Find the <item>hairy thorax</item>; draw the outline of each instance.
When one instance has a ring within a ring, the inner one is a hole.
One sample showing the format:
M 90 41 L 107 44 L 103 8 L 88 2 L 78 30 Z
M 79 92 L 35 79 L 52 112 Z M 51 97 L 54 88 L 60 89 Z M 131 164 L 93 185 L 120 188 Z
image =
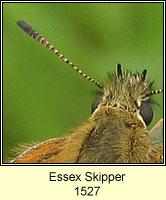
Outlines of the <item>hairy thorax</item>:
M 96 122 L 96 127 L 87 139 L 87 140 L 82 147 L 81 151 L 79 156 L 78 163 L 153 163 L 157 162 L 154 155 L 155 153 L 151 145 L 151 143 L 147 135 L 146 127 L 142 121 L 137 115 L 137 113 L 131 113 L 121 109 L 117 108 L 106 107 L 100 110 L 100 112 L 93 116 L 92 120 Z M 100 115 L 104 116 L 101 119 Z

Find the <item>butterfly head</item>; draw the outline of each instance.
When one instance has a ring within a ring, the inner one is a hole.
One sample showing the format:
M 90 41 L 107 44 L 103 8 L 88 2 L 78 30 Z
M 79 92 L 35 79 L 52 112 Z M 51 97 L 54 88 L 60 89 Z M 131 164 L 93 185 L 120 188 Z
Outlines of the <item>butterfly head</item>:
M 153 111 L 151 106 L 150 103 L 151 102 L 150 97 L 155 94 L 158 94 L 164 92 L 161 90 L 152 90 L 152 86 L 154 82 L 145 81 L 147 70 L 145 70 L 141 73 L 138 73 L 134 74 L 130 72 L 122 72 L 122 69 L 120 64 L 118 64 L 117 69 L 117 73 L 113 72 L 112 73 L 108 73 L 108 83 L 104 86 L 103 87 L 103 91 L 98 93 L 97 97 L 93 103 L 92 108 L 92 113 L 94 113 L 99 112 L 101 108 L 106 107 L 111 107 L 121 109 L 131 113 L 137 113 L 143 120 L 146 125 L 149 125 L 152 120 L 153 116 Z

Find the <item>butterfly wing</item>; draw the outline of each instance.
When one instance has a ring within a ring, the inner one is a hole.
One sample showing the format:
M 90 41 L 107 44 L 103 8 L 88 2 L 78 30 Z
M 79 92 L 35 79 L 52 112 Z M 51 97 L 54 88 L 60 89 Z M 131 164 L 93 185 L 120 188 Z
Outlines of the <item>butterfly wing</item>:
M 153 146 L 156 148 L 157 148 L 161 145 L 161 141 L 163 141 L 163 118 L 161 118 L 153 128 L 149 131 L 148 135 L 151 141 Z
M 161 118 L 153 128 L 149 131 L 148 135 L 154 148 L 154 151 L 156 151 L 156 154 L 154 154 L 158 157 L 156 158 L 161 164 L 163 161 L 163 143 L 162 145 L 163 139 L 163 118 Z
M 30 148 L 29 148 L 13 160 L 12 159 L 11 163 L 49 163 L 53 160 L 55 160 L 55 162 L 61 162 L 58 155 L 63 154 L 61 153 L 65 151 L 65 145 L 67 138 L 56 138 L 54 139 L 48 140 L 44 142 L 34 145 Z
M 22 153 L 17 157 L 9 163 L 76 163 L 78 159 L 79 154 L 83 144 L 89 135 L 93 131 L 94 127 L 93 123 L 88 123 L 82 126 L 81 126 L 77 129 L 71 134 L 65 137 L 58 138 L 54 138 L 43 142 L 33 146 Z

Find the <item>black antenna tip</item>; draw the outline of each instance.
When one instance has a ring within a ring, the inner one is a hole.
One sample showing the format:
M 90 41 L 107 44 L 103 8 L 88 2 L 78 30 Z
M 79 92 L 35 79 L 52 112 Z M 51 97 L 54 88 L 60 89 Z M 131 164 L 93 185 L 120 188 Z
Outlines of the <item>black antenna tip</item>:
M 141 75 L 142 80 L 145 80 L 146 75 L 147 71 L 148 70 L 144 70 Z
M 28 24 L 24 21 L 22 20 L 18 20 L 17 22 L 17 26 L 18 24 L 25 32 L 29 33 L 33 28 Z
M 121 65 L 119 63 L 117 66 L 117 73 L 118 77 L 121 77 L 122 76 L 122 72 Z

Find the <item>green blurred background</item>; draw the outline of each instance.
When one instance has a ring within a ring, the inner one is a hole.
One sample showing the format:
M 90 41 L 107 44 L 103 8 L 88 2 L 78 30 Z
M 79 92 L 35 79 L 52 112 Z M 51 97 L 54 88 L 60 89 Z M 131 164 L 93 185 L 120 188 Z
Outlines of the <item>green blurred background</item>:
M 155 85 L 157 89 L 164 87 L 163 86 L 163 3 L 3 3 L 3 42 L 4 46 L 3 81 L 3 161 L 6 162 L 10 156 L 10 150 L 21 142 L 42 141 L 50 138 L 67 135 L 71 130 L 87 120 L 91 113 L 91 105 L 94 99 L 92 92 L 98 89 L 96 86 L 85 80 L 43 46 L 36 42 L 16 25 L 17 19 L 22 19 L 28 22 L 54 45 L 62 53 L 89 75 L 95 78 L 102 83 L 105 81 L 107 72 L 116 69 L 117 63 L 120 63 L 124 69 L 132 70 L 133 72 L 138 71 L 148 70 L 147 79 L 155 79 Z M 160 107 L 154 106 L 154 119 L 149 128 L 151 128 L 162 116 L 162 95 L 157 95 L 153 98 L 160 104 Z

